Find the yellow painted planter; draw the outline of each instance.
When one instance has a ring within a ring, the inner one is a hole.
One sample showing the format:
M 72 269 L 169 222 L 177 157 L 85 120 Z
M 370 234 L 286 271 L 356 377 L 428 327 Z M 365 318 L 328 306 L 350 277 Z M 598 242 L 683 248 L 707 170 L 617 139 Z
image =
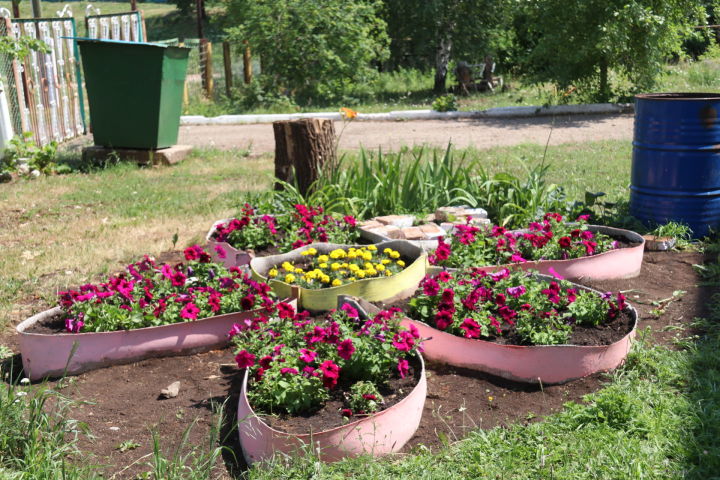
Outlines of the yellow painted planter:
M 403 271 L 389 277 L 363 279 L 349 284 L 321 289 L 309 289 L 291 285 L 279 280 L 268 280 L 267 275 L 269 270 L 280 265 L 285 261 L 298 262 L 305 258 L 299 253 L 313 247 L 321 254 L 328 254 L 333 250 L 340 248 L 346 249 L 350 247 L 361 248 L 363 245 L 342 245 L 326 243 L 314 243 L 294 250 L 285 254 L 256 258 L 251 261 L 250 266 L 254 279 L 268 283 L 279 298 L 293 297 L 298 299 L 298 307 L 314 311 L 329 310 L 337 307 L 337 296 L 348 295 L 359 297 L 369 301 L 384 301 L 406 292 L 410 293 L 415 290 L 425 275 L 427 264 L 427 257 L 421 248 L 403 240 L 393 240 L 376 244 L 379 252 L 386 248 L 391 248 L 412 261 Z

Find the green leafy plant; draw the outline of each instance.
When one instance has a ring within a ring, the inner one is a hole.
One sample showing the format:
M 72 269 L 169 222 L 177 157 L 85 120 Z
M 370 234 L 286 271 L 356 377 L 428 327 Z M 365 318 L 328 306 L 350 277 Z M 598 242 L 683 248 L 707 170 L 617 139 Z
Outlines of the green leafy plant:
M 0 163 L 0 170 L 11 171 L 16 171 L 24 175 L 30 175 L 34 172 L 38 172 L 38 174 L 50 174 L 54 172 L 56 153 L 57 155 L 57 143 L 53 141 L 42 147 L 38 147 L 32 139 L 32 133 L 25 132 L 21 135 L 17 135 L 11 139 Z
M 451 94 L 441 96 L 435 99 L 432 104 L 432 109 L 436 111 L 441 112 L 456 111 L 458 108 L 456 97 Z
M 374 153 L 362 150 L 356 158 L 343 157 L 337 168 L 321 177 L 308 195 L 303 197 L 293 185 L 285 184 L 284 189 L 261 201 L 277 211 L 284 211 L 299 203 L 322 205 L 330 212 L 349 213 L 358 218 L 404 213 L 424 213 L 431 212 L 442 206 L 463 204 L 486 209 L 495 223 L 509 227 L 520 227 L 548 212 L 555 212 L 576 217 L 582 207 L 568 202 L 563 188 L 547 181 L 549 165 L 542 165 L 529 168 L 524 179 L 505 173 L 490 175 L 478 161 L 468 161 L 463 153 L 459 155 L 450 146 L 444 151 L 426 149 L 408 150 L 387 154 L 381 151 Z

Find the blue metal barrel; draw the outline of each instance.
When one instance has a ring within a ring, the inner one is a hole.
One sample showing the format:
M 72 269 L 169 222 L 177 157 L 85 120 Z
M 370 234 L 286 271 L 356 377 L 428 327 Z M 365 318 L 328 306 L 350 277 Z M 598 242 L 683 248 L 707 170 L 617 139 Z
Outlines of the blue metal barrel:
M 706 235 L 710 228 L 720 230 L 720 123 L 720 94 L 700 93 L 663 93 L 636 95 L 631 182 L 630 213 L 643 221 L 662 223 L 671 220 L 688 224 L 692 229 L 696 238 Z

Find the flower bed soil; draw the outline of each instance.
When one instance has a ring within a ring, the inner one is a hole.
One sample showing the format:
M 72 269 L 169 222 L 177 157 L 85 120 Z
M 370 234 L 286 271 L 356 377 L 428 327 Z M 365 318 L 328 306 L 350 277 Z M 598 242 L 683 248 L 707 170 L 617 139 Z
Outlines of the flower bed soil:
M 296 434 L 306 434 L 310 432 L 317 432 L 341 426 L 347 423 L 340 414 L 340 410 L 346 407 L 343 402 L 343 388 L 340 384 L 331 394 L 331 399 L 319 410 L 311 414 L 291 416 L 286 414 L 277 416 L 272 415 L 262 416 L 262 420 L 269 426 L 280 431 Z M 388 386 L 379 390 L 385 401 L 383 410 L 388 408 L 397 403 L 407 396 L 417 384 L 420 378 L 421 367 L 418 359 L 414 357 L 408 360 L 410 364 L 410 374 L 403 379 L 396 376 L 391 379 Z M 366 417 L 354 415 L 348 421 L 353 421 Z
M 235 427 L 235 415 L 243 374 L 234 366 L 233 351 L 226 349 L 191 356 L 149 359 L 136 363 L 98 370 L 46 384 L 77 402 L 70 411 L 71 418 L 86 423 L 94 438 L 90 439 L 81 435 L 79 447 L 83 453 L 82 462 L 101 465 L 100 470 L 109 478 L 132 479 L 150 470 L 146 465 L 152 453 L 151 428 L 157 431 L 164 451 L 170 455 L 190 422 L 197 421 L 188 438 L 189 445 L 205 445 L 213 420 L 212 409 L 226 402 L 228 418 L 221 432 L 223 444 L 238 454 L 225 453 L 216 466 L 221 478 L 237 478 L 243 468 Z M 485 374 L 451 367 L 426 364 L 428 395 L 420 428 L 402 451 L 410 453 L 421 444 L 435 452 L 446 443 L 460 439 L 472 429 L 533 422 L 561 409 L 566 401 L 582 401 L 583 396 L 600 388 L 606 376 L 597 374 L 562 385 L 552 386 L 521 385 Z M 689 324 L 695 317 L 704 315 L 707 302 L 716 289 L 696 286 L 699 280 L 691 266 L 704 260 L 698 253 L 646 252 L 641 275 L 634 279 L 590 282 L 589 286 L 602 291 L 623 290 L 639 312 L 639 329 L 652 328 L 649 341 L 670 345 L 675 337 L 688 335 L 666 326 Z M 651 314 L 651 301 L 670 297 L 679 287 L 688 292 L 679 300 L 671 303 L 658 319 Z M 179 397 L 165 400 L 159 398 L 160 390 L 176 380 L 181 382 Z M 17 352 L 17 341 L 14 329 L 8 328 L 0 337 L 0 342 Z M 4 365 L 4 372 L 14 368 L 16 375 L 21 364 L 17 355 Z M 137 449 L 121 452 L 117 447 L 126 440 L 141 444 Z M 48 307 L 34 300 L 33 309 L 40 310 Z M 28 391 L 39 387 L 27 386 Z
M 627 311 L 624 311 L 611 321 L 596 327 L 579 325 L 574 327 L 567 344 L 569 345 L 588 346 L 596 346 L 609 345 L 625 337 L 633 328 L 635 323 L 632 317 Z M 503 336 L 493 336 L 480 339 L 503 345 L 524 345 L 515 333 L 515 327 L 507 327 L 506 324 L 503 328 Z M 393 307 L 401 308 L 409 318 L 413 318 L 410 312 L 408 303 L 410 298 L 389 303 L 379 302 L 371 302 L 375 305 L 382 309 L 387 309 Z

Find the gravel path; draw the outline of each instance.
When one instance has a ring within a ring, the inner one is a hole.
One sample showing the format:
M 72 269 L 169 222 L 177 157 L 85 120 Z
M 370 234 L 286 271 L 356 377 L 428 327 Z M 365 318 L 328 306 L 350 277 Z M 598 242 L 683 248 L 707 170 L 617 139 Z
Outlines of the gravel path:
M 363 121 L 349 124 L 343 133 L 340 144 L 340 149 L 357 149 L 363 147 L 370 149 L 397 150 L 400 146 L 425 145 L 446 147 L 449 141 L 457 147 L 474 147 L 480 149 L 526 143 L 545 144 L 551 131 L 550 144 L 554 145 L 566 143 L 613 139 L 618 140 L 631 140 L 633 135 L 633 114 L 597 115 L 542 117 L 497 120 L 493 119 L 482 119 L 447 121 L 442 120 L 390 122 L 379 122 Z M 198 147 L 214 147 L 222 149 L 243 148 L 251 147 L 253 155 L 275 151 L 272 124 L 253 124 L 248 125 L 197 126 L 181 126 L 178 144 L 188 144 Z M 335 130 L 340 133 L 343 124 L 336 121 Z

